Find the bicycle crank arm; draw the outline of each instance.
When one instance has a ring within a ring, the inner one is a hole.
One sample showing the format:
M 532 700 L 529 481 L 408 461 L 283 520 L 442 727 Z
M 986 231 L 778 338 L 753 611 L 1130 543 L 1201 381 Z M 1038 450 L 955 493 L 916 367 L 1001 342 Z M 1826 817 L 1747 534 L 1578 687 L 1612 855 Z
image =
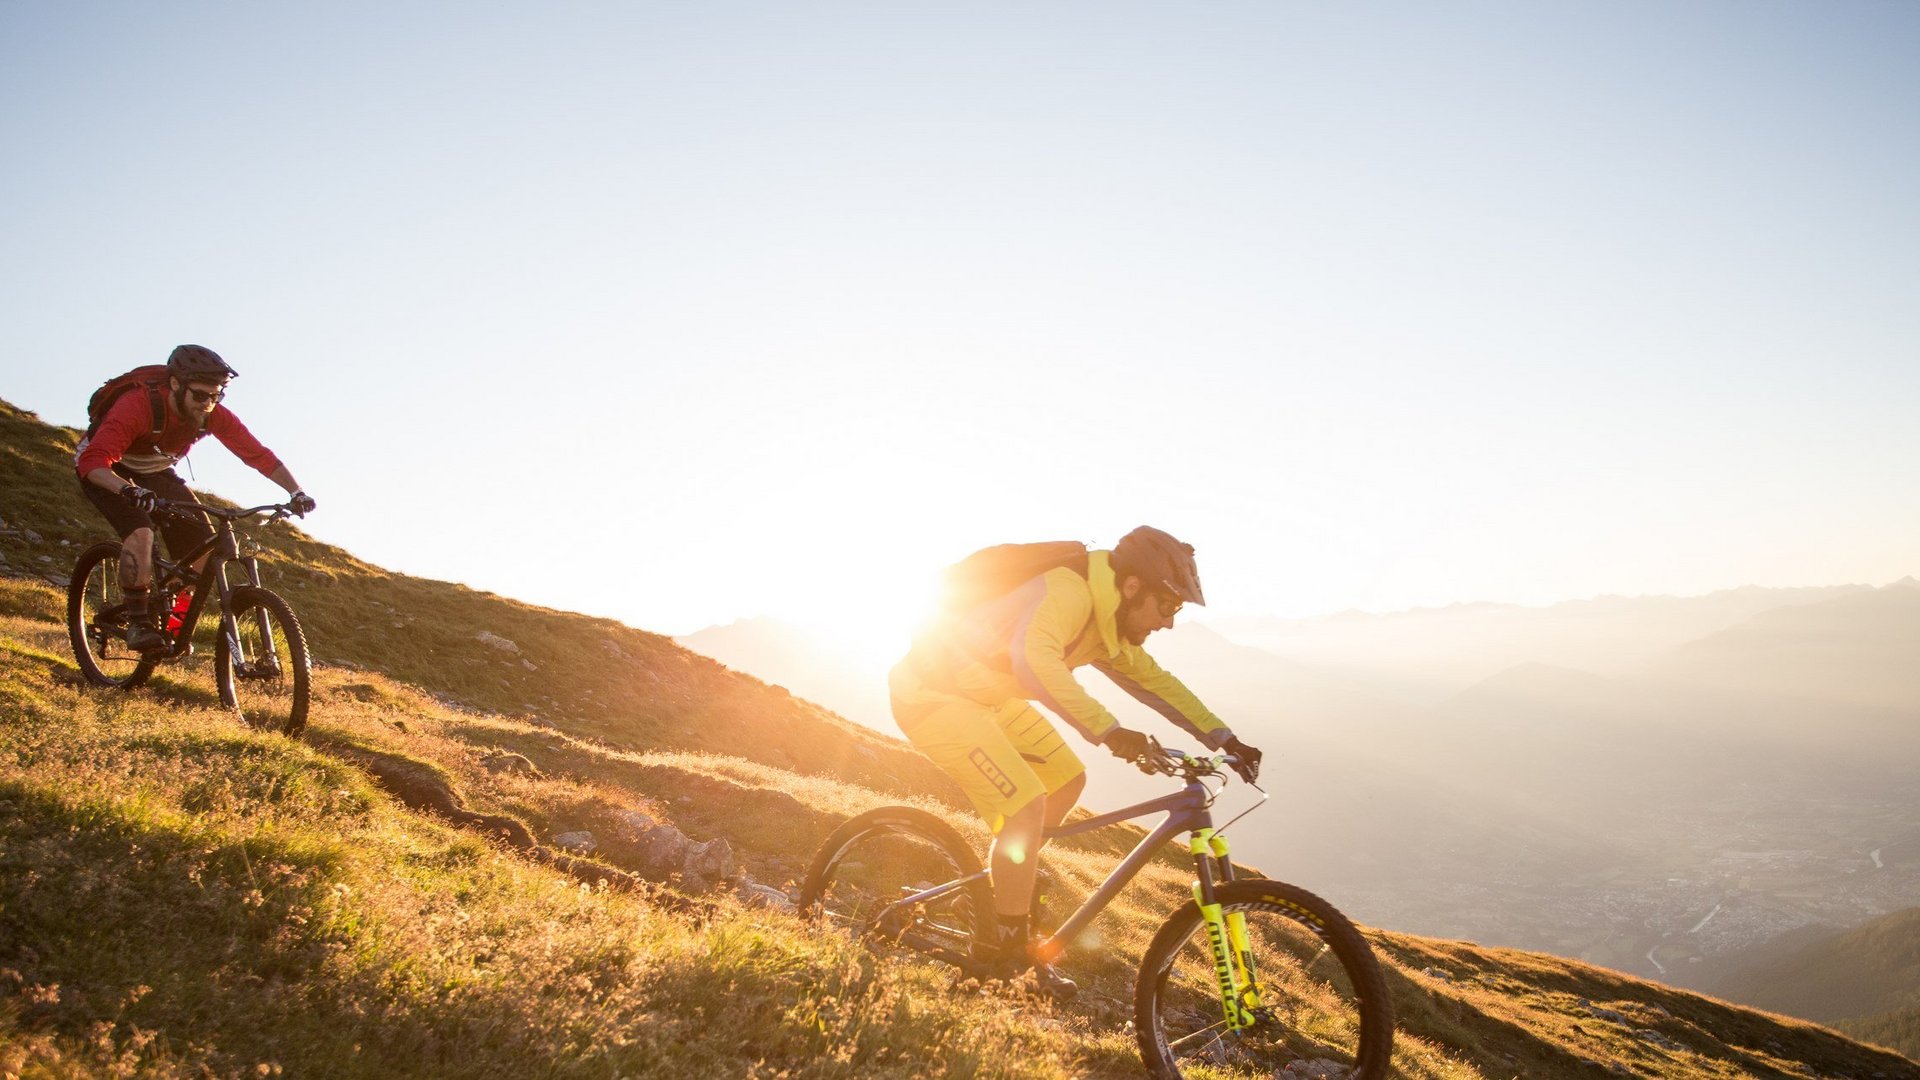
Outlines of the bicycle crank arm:
M 891 938 L 893 942 L 928 957 L 951 965 L 970 975 L 982 975 L 981 965 L 973 959 L 967 948 L 956 948 L 952 937 L 920 927 L 909 926 Z
M 918 952 L 928 957 L 948 964 L 971 976 L 982 977 L 987 974 L 985 966 L 974 960 L 970 953 L 953 949 L 944 945 L 925 943 L 912 945 Z

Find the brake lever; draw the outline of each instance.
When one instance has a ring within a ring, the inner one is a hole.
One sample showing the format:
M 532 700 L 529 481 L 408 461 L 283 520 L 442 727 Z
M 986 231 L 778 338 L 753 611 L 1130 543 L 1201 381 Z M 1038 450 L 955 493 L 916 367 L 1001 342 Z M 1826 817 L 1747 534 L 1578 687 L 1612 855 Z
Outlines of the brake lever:
M 1171 750 L 1161 745 L 1156 738 L 1148 735 L 1148 751 L 1137 764 L 1142 771 L 1152 775 L 1178 775 L 1181 761 L 1186 756 L 1177 750 Z
M 1195 757 L 1183 749 L 1168 748 L 1160 745 L 1160 740 L 1151 736 L 1146 736 L 1146 742 L 1152 746 L 1150 753 L 1155 772 L 1168 776 L 1187 776 Z
M 1220 762 L 1231 769 L 1239 779 L 1243 783 L 1261 790 L 1256 782 L 1259 776 L 1259 766 L 1255 764 L 1252 768 L 1254 776 L 1250 779 L 1240 773 L 1240 768 L 1245 762 L 1238 755 L 1223 753 L 1219 757 Z

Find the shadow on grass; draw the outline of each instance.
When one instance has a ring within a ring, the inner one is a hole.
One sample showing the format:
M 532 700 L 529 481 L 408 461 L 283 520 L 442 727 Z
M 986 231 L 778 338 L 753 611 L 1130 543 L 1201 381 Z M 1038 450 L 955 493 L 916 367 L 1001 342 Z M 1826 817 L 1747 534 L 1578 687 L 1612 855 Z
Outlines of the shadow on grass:
M 191 668 L 163 668 L 156 672 L 144 689 L 158 699 L 176 706 L 213 709 L 225 709 L 214 686 L 210 667 L 198 670 Z M 242 723 L 236 714 L 235 723 Z
M 105 799 L 59 795 L 9 780 L 0 784 L 0 911 L 0 965 L 21 973 L 22 986 L 58 985 L 63 993 L 23 1001 L 22 1023 L 81 1037 L 96 1023 L 176 1030 L 220 1027 L 222 1048 L 206 1065 L 223 1074 L 272 1057 L 272 1032 L 298 1010 L 307 985 L 329 956 L 330 934 L 307 921 L 339 859 L 310 844 L 285 845 L 255 836 L 235 844 L 169 827 Z
M 101 1056 L 95 1065 L 120 1067 L 158 1032 L 157 1054 L 184 1064 L 181 1075 L 396 1076 L 443 1077 L 641 1075 L 635 1068 L 563 1068 L 551 1032 L 530 1033 L 524 988 L 484 972 L 434 968 L 411 950 L 431 944 L 367 928 L 361 893 L 340 891 L 351 841 L 302 832 L 283 842 L 257 836 L 223 836 L 198 826 L 199 818 L 150 813 L 146 803 L 55 791 L 12 779 L 0 780 L 0 967 L 0 1032 L 48 1035 Z
M 436 763 L 379 748 L 368 741 L 343 732 L 310 732 L 307 741 L 314 749 L 365 771 L 375 782 L 408 808 L 432 813 L 448 821 L 474 829 L 517 848 L 530 849 L 537 843 L 524 823 L 507 815 L 481 814 L 468 809 L 462 796 L 454 788 L 451 776 Z

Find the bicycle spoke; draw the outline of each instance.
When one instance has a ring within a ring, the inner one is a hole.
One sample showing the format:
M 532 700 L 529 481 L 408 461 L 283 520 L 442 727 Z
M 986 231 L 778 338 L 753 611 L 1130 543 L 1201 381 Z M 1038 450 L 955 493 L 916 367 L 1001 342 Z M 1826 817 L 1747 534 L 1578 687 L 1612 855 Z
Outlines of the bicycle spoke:
M 144 681 L 153 663 L 125 646 L 126 619 L 124 594 L 119 581 L 120 550 L 116 543 L 102 543 L 80 553 L 68 591 L 68 637 L 82 675 L 92 684 L 109 687 L 131 688 Z
M 253 726 L 295 734 L 304 726 L 308 704 L 310 665 L 303 632 L 284 599 L 268 590 L 244 587 L 234 590 L 229 619 L 223 620 L 215 656 L 216 676 L 223 702 L 234 708 Z
M 801 908 L 853 937 L 875 945 L 899 945 L 949 960 L 968 953 L 976 912 L 989 910 L 984 876 L 930 896 L 906 901 L 938 885 L 976 873 L 979 861 L 952 829 L 923 811 L 887 807 L 853 819 L 830 837 L 816 858 L 802 890 Z
M 1187 1036 L 1170 1040 L 1169 1046 L 1177 1052 L 1185 1052 L 1190 1045 L 1199 1039 L 1208 1042 L 1217 1042 L 1220 1038 L 1220 1033 L 1227 1029 L 1224 1020 L 1216 1024 L 1202 1028 Z
M 1221 888 L 1225 913 L 1243 919 L 1257 983 L 1239 991 L 1256 1002 L 1250 1025 L 1234 1029 L 1226 1021 L 1211 940 L 1196 907 L 1175 915 L 1156 938 L 1143 968 L 1136 1018 L 1150 1069 L 1160 1076 L 1178 1076 L 1188 1066 L 1205 1066 L 1207 1075 L 1270 1077 L 1289 1068 L 1312 1067 L 1314 1076 L 1384 1078 L 1391 1029 L 1390 1007 L 1378 969 L 1363 939 L 1323 901 L 1299 890 L 1273 882 L 1247 881 Z M 1246 975 L 1235 961 L 1235 979 Z
M 850 926 L 885 932 L 895 931 L 913 920 L 938 917 L 940 908 L 924 904 L 911 911 L 899 904 L 900 894 L 914 892 L 957 871 L 939 850 L 914 837 L 891 833 L 867 837 L 842 859 L 832 891 L 826 899 L 829 911 L 840 912 Z

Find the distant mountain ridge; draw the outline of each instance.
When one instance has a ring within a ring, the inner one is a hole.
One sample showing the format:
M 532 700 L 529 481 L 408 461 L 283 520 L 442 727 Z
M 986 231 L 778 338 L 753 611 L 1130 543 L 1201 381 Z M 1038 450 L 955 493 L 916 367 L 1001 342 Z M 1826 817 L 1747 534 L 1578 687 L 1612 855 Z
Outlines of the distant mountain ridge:
M 1694 596 L 1601 597 L 1566 601 L 1545 607 L 1493 604 L 1465 604 L 1382 614 L 1355 612 L 1301 619 L 1230 617 L 1209 623 L 1222 636 L 1328 672 L 1341 672 L 1422 702 L 1434 702 L 1507 668 L 1530 662 L 1608 672 L 1633 670 L 1682 645 L 1732 627 L 1770 610 L 1817 603 L 1872 589 L 1863 585 L 1789 588 L 1743 587 Z
M 1718 996 L 1776 1011 L 1827 1022 L 1858 1037 L 1896 1048 L 1910 1057 L 1920 1058 L 1920 908 L 1911 908 L 1876 919 L 1848 932 L 1827 935 L 1789 954 L 1725 975 L 1706 986 Z
M 1920 584 L 1906 578 L 1880 589 L 1854 592 L 1818 603 L 1787 605 L 1760 612 L 1740 624 L 1686 644 L 1649 666 L 1650 675 L 1709 685 L 1744 687 L 1787 696 L 1822 699 L 1863 706 L 1901 710 L 1920 709 L 1920 592 Z
M 1824 1021 L 1860 1018 L 1900 1009 L 1920 1008 L 1920 906 L 1889 914 L 1847 931 L 1808 944 L 1791 954 L 1731 974 L 1714 982 L 1714 990 L 1725 997 L 1781 1012 Z

